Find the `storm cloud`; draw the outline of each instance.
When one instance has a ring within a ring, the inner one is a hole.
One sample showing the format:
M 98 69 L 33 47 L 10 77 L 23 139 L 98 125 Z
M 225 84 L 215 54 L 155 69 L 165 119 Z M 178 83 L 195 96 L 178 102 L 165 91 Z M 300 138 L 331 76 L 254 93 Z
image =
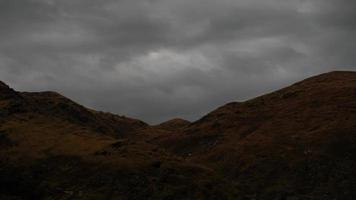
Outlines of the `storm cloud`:
M 179 117 L 195 120 L 216 107 L 231 101 L 241 101 L 279 88 L 306 77 L 331 70 L 356 70 L 356 1 L 346 0 L 154 0 L 0 0 L 0 79 L 18 90 L 34 91 L 55 90 L 88 107 L 142 119 L 150 123 L 157 123 L 175 117 Z

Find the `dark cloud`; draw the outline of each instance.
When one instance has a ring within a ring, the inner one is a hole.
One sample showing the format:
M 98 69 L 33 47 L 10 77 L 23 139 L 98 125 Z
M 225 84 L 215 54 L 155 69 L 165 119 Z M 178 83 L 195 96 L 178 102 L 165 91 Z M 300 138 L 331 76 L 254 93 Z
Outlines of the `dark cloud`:
M 140 118 L 154 123 L 174 117 L 182 117 L 194 120 L 214 108 L 230 101 L 243 100 L 281 87 L 311 75 L 332 70 L 354 70 L 356 66 L 355 50 L 356 14 L 356 3 L 348 0 L 171 0 L 121 0 L 117 1 L 81 0 L 66 1 L 62 0 L 0 0 L 0 79 L 7 82 L 17 89 L 34 91 L 43 90 L 56 90 L 83 104 L 98 109 Z

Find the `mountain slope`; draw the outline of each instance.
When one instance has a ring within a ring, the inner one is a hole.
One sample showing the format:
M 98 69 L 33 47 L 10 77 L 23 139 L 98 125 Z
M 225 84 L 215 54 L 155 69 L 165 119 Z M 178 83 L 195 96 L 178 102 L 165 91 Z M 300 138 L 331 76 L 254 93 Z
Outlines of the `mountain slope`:
M 176 131 L 180 129 L 184 128 L 192 123 L 188 121 L 183 119 L 177 118 L 173 119 L 172 119 L 155 126 L 156 128 L 171 131 Z
M 209 169 L 203 166 L 186 162 L 181 158 L 172 155 L 147 142 L 147 138 L 144 134 L 144 129 L 152 129 L 148 125 L 141 121 L 111 114 L 90 110 L 54 92 L 45 92 L 35 93 L 17 92 L 1 82 L 0 89 L 0 200 L 15 199 L 32 200 L 47 199 L 81 199 L 85 200 L 108 199 L 160 199 L 205 198 L 217 196 L 223 199 L 228 199 L 233 193 L 226 190 L 229 186 Z M 219 182 L 213 190 L 206 189 L 214 183 Z
M 242 103 L 230 103 L 217 109 L 192 124 L 180 133 L 163 139 L 160 144 L 165 146 L 169 150 L 188 159 L 192 162 L 204 164 L 222 173 L 225 177 L 238 183 L 246 195 L 257 195 L 258 199 L 272 199 L 280 194 L 282 199 L 290 196 L 303 199 L 354 199 L 356 195 L 356 174 L 354 170 L 356 166 L 356 72 L 332 72 L 307 79 L 291 86 L 263 96 Z
M 242 199 L 282 200 L 301 199 L 356 199 L 356 94 L 356 72 L 331 72 L 304 80 L 283 89 L 243 102 L 233 102 L 216 109 L 199 120 L 192 123 L 179 119 L 171 120 L 156 126 L 150 126 L 141 121 L 95 111 L 85 108 L 54 92 L 30 93 L 22 93 L 14 91 L 4 84 L 0 82 L 0 199 Z

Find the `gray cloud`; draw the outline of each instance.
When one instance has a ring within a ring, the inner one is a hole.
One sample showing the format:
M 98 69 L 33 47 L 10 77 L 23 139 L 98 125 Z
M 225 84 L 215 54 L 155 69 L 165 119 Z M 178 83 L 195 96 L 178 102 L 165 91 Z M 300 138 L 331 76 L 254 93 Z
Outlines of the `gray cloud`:
M 15 89 L 32 91 L 45 90 L 55 90 L 87 106 L 97 109 L 139 118 L 152 123 L 156 123 L 174 117 L 181 117 L 194 120 L 218 106 L 230 101 L 243 100 L 271 91 L 311 75 L 332 70 L 355 70 L 356 60 L 354 53 L 356 49 L 355 37 L 356 29 L 356 3 L 348 0 L 171 0 L 108 0 L 104 1 L 94 0 L 26 0 L 20 1 L 0 0 L 0 79 L 11 84 Z

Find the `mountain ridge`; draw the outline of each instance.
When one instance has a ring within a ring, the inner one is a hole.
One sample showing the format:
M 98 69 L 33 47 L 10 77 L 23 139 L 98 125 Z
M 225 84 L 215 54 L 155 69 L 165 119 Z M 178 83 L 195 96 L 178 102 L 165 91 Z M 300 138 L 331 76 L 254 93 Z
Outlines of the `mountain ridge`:
M 231 102 L 216 109 L 193 123 L 178 118 L 153 126 L 138 120 L 88 109 L 55 92 L 44 92 L 36 93 L 16 92 L 0 81 L 0 199 L 94 199 L 239 199 L 243 200 L 256 199 L 270 200 L 301 199 L 356 199 L 356 192 L 356 110 L 356 72 L 335 71 L 308 78 L 284 88 L 243 102 Z

